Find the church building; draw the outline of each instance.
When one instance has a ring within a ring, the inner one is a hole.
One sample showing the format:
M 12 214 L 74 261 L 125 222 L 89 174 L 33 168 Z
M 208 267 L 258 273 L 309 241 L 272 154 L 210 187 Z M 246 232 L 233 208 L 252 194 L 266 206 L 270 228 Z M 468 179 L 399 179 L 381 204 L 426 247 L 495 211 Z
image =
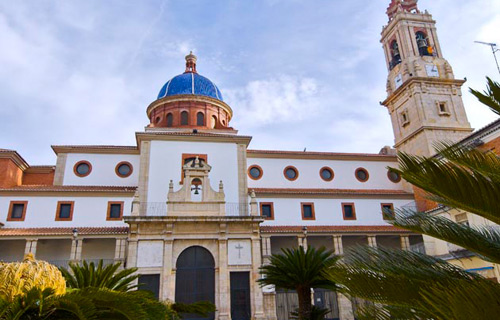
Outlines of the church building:
M 274 150 L 256 150 L 249 148 L 252 137 L 240 135 L 230 122 L 239 113 L 224 101 L 224 91 L 197 70 L 197 57 L 191 53 L 186 56 L 184 72 L 161 84 L 158 96 L 145 110 L 149 121 L 144 131 L 135 133 L 136 144 L 129 146 L 103 145 L 52 145 L 58 161 L 54 164 L 38 166 L 28 164 L 17 151 L 0 149 L 0 261 L 17 261 L 30 251 L 37 258 L 62 266 L 81 261 L 123 262 L 126 267 L 137 267 L 141 283 L 160 299 L 189 303 L 202 300 L 212 301 L 218 310 L 207 319 L 232 320 L 285 320 L 298 304 L 296 293 L 258 285 L 259 267 L 268 262 L 269 256 L 286 248 L 301 246 L 326 247 L 339 254 L 356 245 L 383 246 L 421 252 L 432 249 L 421 235 L 393 227 L 387 222 L 395 208 L 423 206 L 420 197 L 399 175 L 388 171 L 387 167 L 397 167 L 396 150 L 386 146 L 378 153 L 303 152 Z M 428 156 L 433 154 L 432 144 L 441 140 L 460 141 L 472 133 L 460 94 L 463 80 L 455 79 L 451 66 L 443 56 L 432 16 L 417 9 L 417 0 L 392 0 L 387 10 L 389 21 L 383 29 L 381 39 L 388 69 L 387 96 L 383 103 L 391 116 L 397 150 Z M 354 320 L 353 312 L 363 301 L 320 289 L 314 289 L 313 304 L 331 309 L 326 319 Z

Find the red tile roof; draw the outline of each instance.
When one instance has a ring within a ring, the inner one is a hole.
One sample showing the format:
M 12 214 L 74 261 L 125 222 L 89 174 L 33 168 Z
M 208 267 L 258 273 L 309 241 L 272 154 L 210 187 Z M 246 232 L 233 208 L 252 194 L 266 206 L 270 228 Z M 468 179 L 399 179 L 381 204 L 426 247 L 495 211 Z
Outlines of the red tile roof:
M 249 192 L 253 191 L 257 194 L 263 194 L 267 193 L 272 194 L 298 194 L 296 195 L 305 194 L 332 195 L 407 195 L 409 196 L 414 195 L 403 190 L 377 189 L 338 189 L 316 188 L 249 188 Z
M 53 228 L 0 228 L 0 236 L 27 236 L 36 235 L 40 236 L 61 235 L 72 235 L 74 228 L 70 227 L 64 228 L 55 227 Z M 128 227 L 77 227 L 79 235 L 89 235 L 112 234 L 128 234 Z
M 61 186 L 49 185 L 22 185 L 18 186 L 9 188 L 0 188 L 0 192 L 109 192 L 130 193 L 136 191 L 137 187 L 133 186 L 77 186 L 65 185 Z
M 382 232 L 405 233 L 411 233 L 411 231 L 406 230 L 389 225 L 358 226 L 341 226 L 327 225 L 321 226 L 315 225 L 317 226 L 307 226 L 307 232 L 310 233 L 358 233 Z M 262 233 L 303 233 L 303 226 L 261 226 L 260 229 Z

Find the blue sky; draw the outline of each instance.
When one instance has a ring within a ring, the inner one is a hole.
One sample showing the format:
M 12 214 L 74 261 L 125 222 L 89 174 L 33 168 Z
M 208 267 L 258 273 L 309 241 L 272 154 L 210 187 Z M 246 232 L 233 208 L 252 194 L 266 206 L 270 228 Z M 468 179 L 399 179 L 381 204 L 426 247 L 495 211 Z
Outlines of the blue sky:
M 235 114 L 230 124 L 243 134 L 253 136 L 251 149 L 304 150 L 342 152 L 378 152 L 381 147 L 394 144 L 388 112 L 378 103 L 386 97 L 385 87 L 387 74 L 382 48 L 379 42 L 382 26 L 387 23 L 386 9 L 390 0 L 263 0 L 241 1 L 186 0 L 128 1 L 53 1 L 0 1 L 0 148 L 17 150 L 30 164 L 55 164 L 55 156 L 49 146 L 55 144 L 98 144 L 135 145 L 134 132 L 143 130 L 148 121 L 145 111 L 166 81 L 184 70 L 184 57 L 191 49 L 198 57 L 198 72 L 215 82 Z M 499 79 L 490 48 L 472 43 L 476 40 L 500 43 L 500 0 L 419 0 L 419 8 L 428 10 L 437 22 L 438 34 L 445 57 L 450 62 L 457 78 L 468 77 L 462 95 L 473 128 L 479 128 L 494 120 L 495 116 L 474 100 L 467 91 L 467 87 L 484 89 L 486 75 Z

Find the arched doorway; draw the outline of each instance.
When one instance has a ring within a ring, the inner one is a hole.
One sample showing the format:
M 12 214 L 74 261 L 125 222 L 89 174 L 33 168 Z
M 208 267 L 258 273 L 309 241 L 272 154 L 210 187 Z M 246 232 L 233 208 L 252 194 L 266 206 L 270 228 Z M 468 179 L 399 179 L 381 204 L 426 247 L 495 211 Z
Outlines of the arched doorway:
M 199 301 L 207 301 L 215 303 L 215 263 L 212 254 L 206 249 L 200 246 L 193 246 L 184 250 L 177 259 L 176 268 L 176 278 L 175 301 L 183 303 L 191 303 Z M 199 319 L 214 320 L 214 314 L 212 313 L 206 318 L 192 314 L 187 314 L 183 315 L 183 319 Z

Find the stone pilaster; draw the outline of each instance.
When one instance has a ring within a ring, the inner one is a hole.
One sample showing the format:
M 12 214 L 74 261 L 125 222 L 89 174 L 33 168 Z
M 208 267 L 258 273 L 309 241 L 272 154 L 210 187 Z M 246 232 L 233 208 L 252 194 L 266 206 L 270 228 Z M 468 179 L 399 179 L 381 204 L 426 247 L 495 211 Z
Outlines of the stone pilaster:
M 37 240 L 38 239 L 27 239 L 26 241 L 25 250 L 24 254 L 32 253 L 35 257 L 36 256 Z
M 257 281 L 260 277 L 259 268 L 261 265 L 261 252 L 260 239 L 256 238 L 257 239 L 252 239 L 252 262 L 251 283 L 253 287 L 251 291 L 253 291 L 253 306 L 252 310 L 253 318 L 251 319 L 260 320 L 265 320 L 264 309 L 264 301 L 262 289 Z
M 366 237 L 368 238 L 368 246 L 373 247 L 377 247 L 376 236 L 370 236 Z
M 173 269 L 173 240 L 165 240 L 164 243 L 163 269 L 163 287 L 162 294 L 163 300 L 167 299 L 171 301 L 175 301 L 175 273 Z
M 218 320 L 230 320 L 230 283 L 229 278 L 228 263 L 227 240 L 223 239 L 219 239 L 219 269 L 218 267 L 219 276 L 218 291 L 219 289 L 218 299 L 218 303 L 217 307 L 218 311 Z
M 76 261 L 80 261 L 81 259 L 82 249 L 83 243 L 83 239 L 82 239 L 77 238 L 72 240 L 71 252 L 70 255 L 69 260 Z
M 246 144 L 237 144 L 237 153 L 238 175 L 238 193 L 240 205 L 240 215 L 247 215 L 250 213 L 245 212 L 247 208 L 248 198 L 247 168 L 246 149 Z
M 337 297 L 339 312 L 339 316 L 340 320 L 354 320 L 353 308 L 352 303 L 346 296 L 341 293 L 337 293 Z
M 127 268 L 132 268 L 137 266 L 137 257 L 138 243 L 137 239 L 129 239 L 128 241 L 128 245 L 127 264 Z
M 140 167 L 138 189 L 140 203 L 145 203 L 147 202 L 149 175 L 150 155 L 150 151 L 151 141 L 141 141 Z M 145 215 L 147 212 L 140 212 L 140 215 Z M 144 208 L 148 208 L 145 205 Z
M 64 175 L 66 164 L 67 158 L 67 154 L 63 153 L 65 154 L 58 154 L 57 158 L 55 171 L 54 176 L 54 185 L 62 185 L 64 180 Z
M 401 235 L 400 238 L 401 249 L 404 250 L 409 250 L 410 248 L 409 236 L 407 235 Z
M 342 236 L 340 235 L 334 235 L 333 238 L 334 253 L 337 255 L 343 255 L 344 251 L 343 250 Z
M 264 300 L 264 310 L 266 310 L 266 314 L 267 320 L 277 320 L 276 309 L 276 293 L 274 292 L 267 292 L 263 294 Z

